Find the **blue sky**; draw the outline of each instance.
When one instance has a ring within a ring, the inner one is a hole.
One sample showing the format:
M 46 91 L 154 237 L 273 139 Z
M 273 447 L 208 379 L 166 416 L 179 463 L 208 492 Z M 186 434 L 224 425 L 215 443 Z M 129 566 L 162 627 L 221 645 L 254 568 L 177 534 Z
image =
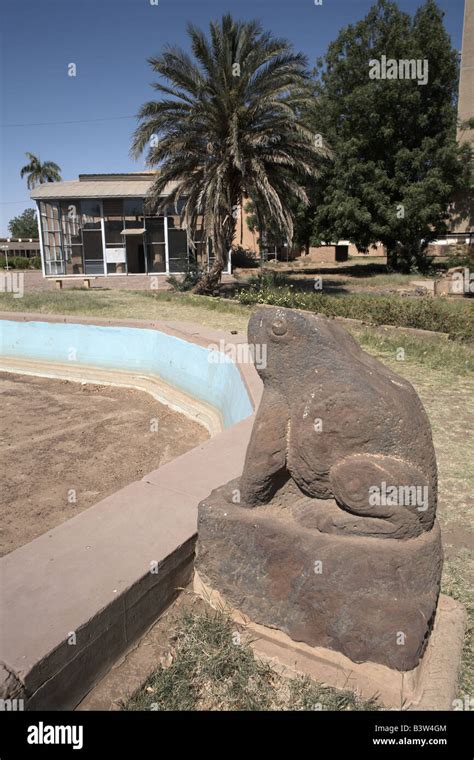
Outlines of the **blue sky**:
M 2 0 L 0 21 L 1 47 L 0 69 L 1 95 L 0 121 L 1 125 L 0 236 L 6 236 L 9 219 L 33 204 L 19 171 L 26 161 L 24 153 L 29 151 L 61 165 L 63 179 L 74 179 L 81 172 L 141 171 L 145 162 L 131 160 L 128 155 L 136 113 L 141 104 L 152 97 L 153 74 L 145 59 L 159 52 L 167 42 L 187 47 L 186 24 L 189 20 L 203 28 L 227 11 L 240 18 L 257 18 L 277 36 L 284 36 L 313 63 L 326 49 L 342 27 L 365 16 L 375 0 L 323 0 L 322 6 L 315 6 L 314 0 L 158 0 L 158 5 L 151 5 L 150 0 Z M 437 0 L 445 15 L 445 24 L 455 47 L 461 47 L 464 0 Z M 397 0 L 401 9 L 414 14 L 422 0 Z M 76 63 L 77 77 L 68 76 L 69 63 Z

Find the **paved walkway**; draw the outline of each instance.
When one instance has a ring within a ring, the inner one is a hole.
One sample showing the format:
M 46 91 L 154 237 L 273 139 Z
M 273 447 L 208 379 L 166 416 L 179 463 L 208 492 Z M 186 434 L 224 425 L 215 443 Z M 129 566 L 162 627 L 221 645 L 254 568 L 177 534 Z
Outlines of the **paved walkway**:
M 164 289 L 170 289 L 167 279 L 169 275 L 162 274 L 158 275 L 130 275 L 90 276 L 91 284 L 91 289 L 137 290 Z M 28 293 L 52 290 L 56 290 L 55 278 L 44 278 L 40 270 L 28 270 L 24 272 L 24 292 Z M 63 288 L 83 288 L 83 277 L 77 277 L 69 278 L 62 276 Z M 235 281 L 232 275 L 224 274 L 222 278 L 223 283 Z

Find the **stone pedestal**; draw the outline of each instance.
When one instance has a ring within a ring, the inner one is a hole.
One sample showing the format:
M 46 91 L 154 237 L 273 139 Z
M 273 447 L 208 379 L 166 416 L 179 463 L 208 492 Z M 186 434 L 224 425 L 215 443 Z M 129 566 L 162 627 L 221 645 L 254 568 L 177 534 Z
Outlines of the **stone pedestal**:
M 241 612 L 232 608 L 219 593 L 205 585 L 196 570 L 194 577 L 194 592 L 213 608 L 226 613 L 235 621 L 257 658 L 270 663 L 272 667 L 286 677 L 301 675 L 309 677 L 323 685 L 343 690 L 351 689 L 362 699 L 376 698 L 378 706 L 393 710 L 421 710 L 436 711 L 456 709 L 456 698 L 458 691 L 458 677 L 467 617 L 464 607 L 449 596 L 440 595 L 436 612 L 434 626 L 419 664 L 411 671 L 399 671 L 372 662 L 356 663 L 340 653 L 321 647 L 313 647 L 293 640 L 280 630 L 256 624 Z
M 438 599 L 442 562 L 440 531 L 436 520 L 432 529 L 407 540 L 330 533 L 332 522 L 327 517 L 318 522 L 318 515 L 330 512 L 333 502 L 307 498 L 289 499 L 287 504 L 275 500 L 255 508 L 247 508 L 231 501 L 238 492 L 238 480 L 214 491 L 199 507 L 198 540 L 196 568 L 204 584 L 221 594 L 228 604 L 246 615 L 255 623 L 281 631 L 294 641 L 339 652 L 355 663 L 373 662 L 398 671 L 411 671 L 418 665 L 431 631 Z

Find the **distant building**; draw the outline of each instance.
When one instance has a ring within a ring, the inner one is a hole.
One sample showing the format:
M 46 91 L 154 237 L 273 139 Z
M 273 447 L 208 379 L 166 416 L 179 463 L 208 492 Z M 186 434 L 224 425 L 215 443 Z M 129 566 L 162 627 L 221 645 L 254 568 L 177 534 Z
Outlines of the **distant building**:
M 468 143 L 474 152 L 474 129 L 468 129 L 462 126 L 470 119 L 474 118 L 474 0 L 465 0 L 465 7 L 462 44 L 458 103 L 458 119 L 459 123 L 458 140 L 462 143 Z M 462 196 L 455 199 L 452 217 L 452 230 L 445 241 L 436 241 L 440 243 L 460 242 L 474 244 L 474 207 L 472 193 L 468 197 Z
M 460 72 L 458 107 L 458 116 L 460 123 L 465 122 L 469 119 L 474 117 L 474 0 L 465 0 L 465 7 Z M 468 130 L 466 131 L 461 131 L 459 135 L 461 141 L 468 141 L 474 149 L 474 130 Z
M 40 243 L 38 238 L 0 238 L 0 255 L 6 256 L 4 255 L 26 258 L 28 259 L 40 256 Z

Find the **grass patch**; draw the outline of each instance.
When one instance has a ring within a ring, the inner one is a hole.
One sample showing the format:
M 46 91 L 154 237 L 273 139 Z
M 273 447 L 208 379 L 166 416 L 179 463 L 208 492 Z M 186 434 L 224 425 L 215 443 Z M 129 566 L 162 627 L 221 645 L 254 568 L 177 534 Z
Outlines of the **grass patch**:
M 414 280 L 418 280 L 429 279 L 428 276 L 421 275 L 394 273 L 386 273 L 384 274 L 376 274 L 366 277 L 358 277 L 350 280 L 351 284 L 367 287 L 394 287 L 407 286 Z
M 449 301 L 431 296 L 411 298 L 394 295 L 386 296 L 359 293 L 339 295 L 329 295 L 321 293 L 298 291 L 292 286 L 276 287 L 264 285 L 240 290 L 236 295 L 238 302 L 247 305 L 258 305 L 265 304 L 307 310 L 330 316 L 337 316 L 361 320 L 370 324 L 408 327 L 448 333 L 452 339 L 474 340 L 473 302 L 468 299 Z
M 125 710 L 195 711 L 202 710 L 236 711 L 303 710 L 378 710 L 375 700 L 364 701 L 359 699 L 350 690 L 340 691 L 319 685 L 307 678 L 286 678 L 279 674 L 269 665 L 256 659 L 249 644 L 234 622 L 220 612 L 209 611 L 201 612 L 191 611 L 183 614 L 173 634 L 168 667 L 161 665 L 142 687 L 124 706 Z
M 346 329 L 353 333 L 363 348 L 372 354 L 382 359 L 403 356 L 403 360 L 398 358 L 394 370 L 403 374 L 403 362 L 410 362 L 418 364 L 430 370 L 435 370 L 447 374 L 468 375 L 474 371 L 474 349 L 471 345 L 456 341 L 436 340 L 408 334 L 389 335 L 385 336 L 366 328 L 359 328 L 345 325 Z M 398 353 L 403 349 L 403 354 Z
M 461 602 L 465 606 L 468 616 L 468 620 L 463 647 L 460 678 L 458 689 L 458 694 L 461 698 L 465 695 L 474 695 L 474 604 L 472 590 L 474 578 L 474 563 L 468 552 L 464 551 L 455 558 L 444 562 L 442 585 L 442 592 Z
M 223 299 L 166 291 L 141 291 L 68 288 L 62 291 L 52 291 L 27 293 L 21 298 L 15 298 L 9 293 L 0 294 L 0 310 L 15 312 L 21 311 L 42 314 L 57 314 L 85 316 L 95 316 L 102 318 L 140 319 L 163 321 L 171 321 L 180 320 L 197 322 L 216 329 L 245 331 L 250 313 L 250 308 L 234 303 L 230 303 Z

